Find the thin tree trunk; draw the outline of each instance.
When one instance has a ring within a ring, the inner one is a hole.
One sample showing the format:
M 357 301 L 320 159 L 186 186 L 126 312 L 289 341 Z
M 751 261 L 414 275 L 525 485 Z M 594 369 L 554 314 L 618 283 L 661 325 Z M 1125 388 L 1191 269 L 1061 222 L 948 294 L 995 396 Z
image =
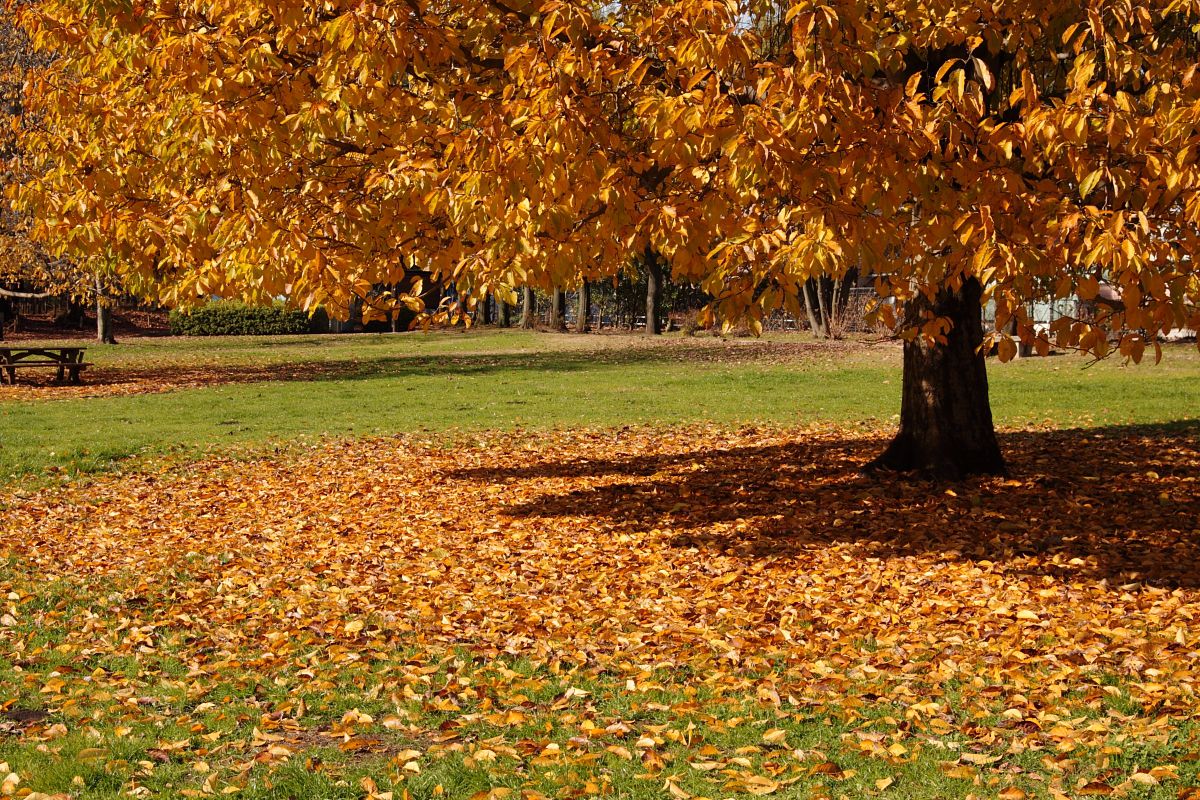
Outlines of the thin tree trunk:
M 827 332 L 822 325 L 819 310 L 815 308 L 818 304 L 817 300 L 813 298 L 815 279 L 810 278 L 803 283 L 801 288 L 803 293 L 804 307 L 813 335 L 822 338 L 827 338 Z M 814 289 L 819 294 L 819 285 Z
M 929 344 L 920 337 L 904 343 L 902 406 L 899 432 L 884 453 L 868 466 L 867 470 L 918 471 L 932 477 L 955 480 L 972 474 L 1005 474 L 1005 463 L 994 432 L 982 342 L 981 284 L 972 277 L 957 293 L 944 287 L 932 302 L 920 295 L 908 303 L 905 310 L 905 327 L 920 325 L 927 313 L 948 319 L 952 324 L 945 344 Z
M 566 331 L 565 312 L 566 305 L 565 300 L 565 294 L 560 288 L 556 288 L 552 291 L 551 302 L 549 325 L 553 330 Z
M 576 332 L 581 334 L 590 332 L 591 287 L 589 283 L 586 279 L 581 282 L 578 292 L 578 300 L 576 316 Z
M 823 338 L 832 338 L 832 321 L 827 298 L 827 279 L 823 277 L 816 280 L 816 291 L 820 318 L 822 326 Z
M 646 316 L 646 333 L 652 335 L 657 335 L 661 333 L 660 311 L 663 277 L 663 266 L 658 254 L 652 247 L 647 245 L 644 255 L 647 277 Z
M 501 298 L 497 297 L 497 308 L 498 326 L 502 328 L 507 328 L 511 326 L 511 306 Z
M 493 321 L 491 305 L 492 296 L 489 294 L 483 297 L 479 306 L 479 316 L 481 324 L 485 326 L 491 325 Z
M 841 278 L 833 279 L 828 312 L 827 328 L 831 339 L 843 339 L 843 322 L 846 303 L 843 298 L 843 282 Z
M 526 329 L 533 329 L 536 325 L 536 299 L 532 287 L 523 287 L 523 293 L 522 314 L 520 320 L 520 327 Z
M 97 274 L 94 282 L 97 318 L 97 340 L 103 344 L 117 344 L 112 328 L 111 309 L 104 298 L 102 282 Z

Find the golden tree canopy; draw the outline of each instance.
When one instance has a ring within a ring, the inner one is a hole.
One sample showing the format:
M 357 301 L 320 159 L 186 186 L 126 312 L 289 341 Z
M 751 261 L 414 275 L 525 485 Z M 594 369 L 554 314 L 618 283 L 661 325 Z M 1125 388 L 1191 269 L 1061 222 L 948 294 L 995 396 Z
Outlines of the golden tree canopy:
M 324 0 L 40 0 L 24 18 L 39 47 L 60 54 L 28 94 L 45 125 L 25 141 L 38 175 L 21 194 L 46 242 L 79 258 L 103 258 L 157 285 L 175 302 L 216 294 L 338 305 L 416 264 L 480 292 L 530 284 L 548 287 L 612 275 L 648 248 L 666 257 L 676 278 L 701 283 L 723 317 L 756 320 L 779 306 L 793 306 L 804 279 L 858 267 L 875 275 L 879 293 L 902 300 L 978 278 L 996 304 L 998 326 L 1047 347 L 1025 310 L 1028 300 L 1073 297 L 1099 301 L 1088 319 L 1061 318 L 1049 335 L 1060 344 L 1104 353 L 1109 330 L 1120 332 L 1122 352 L 1138 358 L 1160 331 L 1200 325 L 1200 238 L 1200 0 L 879 0 L 669 0 L 604 3 L 575 0 Z M 923 333 L 936 338 L 945 322 L 930 318 Z

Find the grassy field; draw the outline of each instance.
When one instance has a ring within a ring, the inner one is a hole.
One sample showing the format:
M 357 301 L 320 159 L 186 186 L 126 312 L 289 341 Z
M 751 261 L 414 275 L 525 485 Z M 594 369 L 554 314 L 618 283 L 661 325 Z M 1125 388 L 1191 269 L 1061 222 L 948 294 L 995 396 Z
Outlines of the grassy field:
M 1161 365 L 1088 364 L 1070 356 L 989 365 L 993 401 L 1013 475 L 936 488 L 919 481 L 866 479 L 857 468 L 884 445 L 900 401 L 899 351 L 894 345 L 824 344 L 788 337 L 736 340 L 553 335 L 513 331 L 421 335 L 141 341 L 88 351 L 96 366 L 83 387 L 0 386 L 0 799 L 235 797 L 247 800 L 471 800 L 787 798 L 791 800 L 1111 797 L 1200 800 L 1200 390 L 1200 359 L 1194 346 L 1172 347 Z
M 496 331 L 464 334 L 302 337 L 270 339 L 149 339 L 88 351 L 96 365 L 85 388 L 0 389 L 0 476 L 105 471 L 132 457 L 195 456 L 212 448 L 249 447 L 329 436 L 358 436 L 410 431 L 474 431 L 697 422 L 788 424 L 826 422 L 887 426 L 899 409 L 899 350 L 893 345 L 818 344 L 789 337 L 761 340 L 668 339 L 660 342 L 629 336 L 578 336 Z M 1072 355 L 991 365 L 994 414 L 1003 428 L 1049 423 L 1061 426 L 1152 424 L 1194 419 L 1200 414 L 1200 357 L 1193 346 L 1171 347 L 1162 365 L 1127 366 L 1114 359 L 1094 365 Z

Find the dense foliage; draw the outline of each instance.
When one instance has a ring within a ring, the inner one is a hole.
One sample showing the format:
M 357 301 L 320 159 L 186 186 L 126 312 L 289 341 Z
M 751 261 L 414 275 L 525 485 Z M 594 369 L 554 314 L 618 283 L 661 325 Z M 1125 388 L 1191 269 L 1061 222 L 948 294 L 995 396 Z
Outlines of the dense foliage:
M 717 299 L 724 318 L 760 318 L 779 305 L 796 306 L 804 280 L 861 265 L 877 274 L 879 291 L 905 299 L 978 279 L 1020 337 L 1104 352 L 1109 329 L 1119 331 L 1123 351 L 1137 357 L 1160 330 L 1200 324 L 1197 281 L 1200 96 L 1197 0 L 1131 4 L 1128 0 L 900 2 L 631 2 L 615 7 L 582 0 L 425 2 L 140 3 L 44 0 L 25 18 L 39 46 L 64 53 L 30 95 L 47 125 L 26 142 L 39 176 L 24 194 L 47 240 L 79 257 L 110 258 L 159 283 L 180 303 L 215 293 L 261 298 L 286 293 L 311 306 L 393 280 L 413 259 L 482 292 L 533 283 L 545 288 L 616 273 L 649 249 L 667 258 L 676 277 L 698 283 Z M 1032 329 L 1023 307 L 1032 296 L 1099 298 L 1103 282 L 1118 287 L 1123 299 L 1086 319 L 1063 318 L 1047 336 Z M 913 328 L 936 340 L 945 328 L 933 313 Z

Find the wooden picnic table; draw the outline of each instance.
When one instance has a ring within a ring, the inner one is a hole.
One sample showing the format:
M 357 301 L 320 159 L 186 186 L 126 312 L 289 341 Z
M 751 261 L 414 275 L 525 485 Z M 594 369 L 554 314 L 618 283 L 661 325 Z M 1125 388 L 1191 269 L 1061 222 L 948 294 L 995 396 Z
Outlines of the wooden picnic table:
M 6 375 L 9 385 L 16 385 L 16 370 L 31 367 L 57 367 L 57 382 L 62 383 L 67 378 L 71 384 L 80 384 L 80 373 L 92 364 L 84 361 L 85 347 L 0 347 L 0 381 Z

